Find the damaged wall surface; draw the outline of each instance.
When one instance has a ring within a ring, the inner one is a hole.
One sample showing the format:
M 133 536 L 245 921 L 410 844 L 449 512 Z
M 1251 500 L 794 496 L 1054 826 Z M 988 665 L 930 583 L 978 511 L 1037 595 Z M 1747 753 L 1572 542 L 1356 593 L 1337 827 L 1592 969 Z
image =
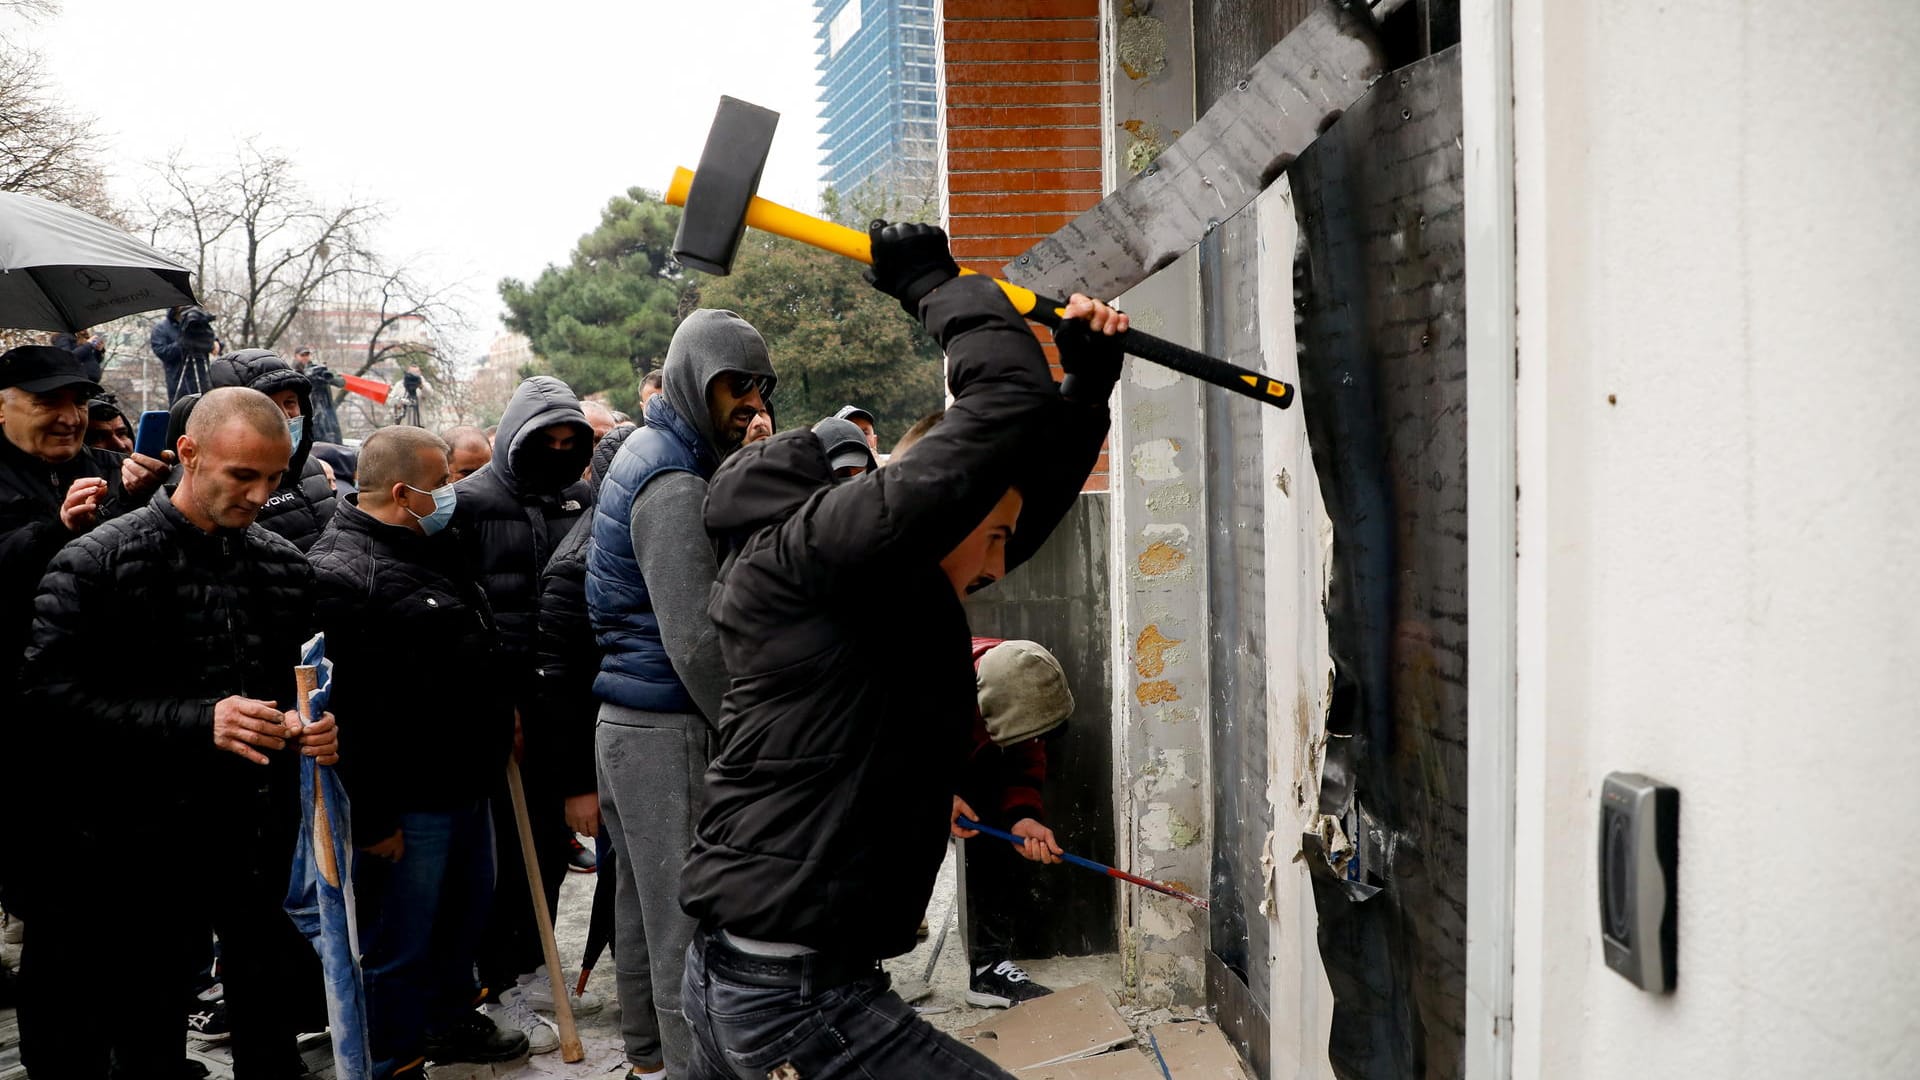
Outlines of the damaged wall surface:
M 1313 866 L 1323 954 L 1335 1000 L 1330 1054 L 1343 1078 L 1460 1077 L 1464 986 L 1466 763 L 1466 447 L 1461 121 L 1457 47 L 1390 73 L 1297 161 L 1290 172 L 1304 244 L 1301 268 L 1301 392 L 1323 496 L 1335 529 L 1328 627 L 1336 671 L 1320 809 L 1340 826 L 1338 837 L 1316 839 Z

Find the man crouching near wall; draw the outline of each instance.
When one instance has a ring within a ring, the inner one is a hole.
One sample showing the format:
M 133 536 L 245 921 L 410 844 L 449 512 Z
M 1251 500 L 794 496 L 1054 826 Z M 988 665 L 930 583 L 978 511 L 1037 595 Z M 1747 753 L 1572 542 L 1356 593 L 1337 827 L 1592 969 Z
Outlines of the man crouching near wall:
M 958 773 L 966 759 L 976 694 L 963 596 L 990 584 L 1034 552 L 1064 515 L 1095 463 L 1110 420 L 1106 401 L 1118 375 L 1125 316 L 1077 295 L 1066 314 L 1084 321 L 1058 335 L 1067 381 L 1056 387 L 1034 336 L 990 279 L 958 276 L 944 233 L 935 226 L 874 224 L 872 282 L 921 320 L 947 352 L 952 406 L 912 450 L 878 471 L 837 481 L 819 440 L 802 428 L 737 452 L 714 476 L 704 514 L 726 553 L 710 606 L 731 680 L 680 899 L 701 927 L 688 951 L 682 1004 L 694 1038 L 694 1078 L 1007 1077 L 1007 1072 L 923 1022 L 890 988 L 878 961 L 910 951 L 942 860 Z M 912 612 L 909 619 L 874 619 L 876 610 Z

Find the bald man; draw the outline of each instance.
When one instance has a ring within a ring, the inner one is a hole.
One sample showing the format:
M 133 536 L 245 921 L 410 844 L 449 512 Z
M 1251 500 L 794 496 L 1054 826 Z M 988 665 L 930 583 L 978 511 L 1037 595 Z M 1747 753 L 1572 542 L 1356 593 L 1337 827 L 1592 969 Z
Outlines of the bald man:
M 454 482 L 458 482 L 488 464 L 492 457 L 492 438 L 486 431 L 478 427 L 463 425 L 446 429 L 439 435 L 450 447 L 450 476 Z
M 295 1033 L 310 1029 L 321 988 L 316 960 L 283 909 L 298 826 L 298 755 L 337 762 L 333 716 L 302 727 L 294 710 L 293 667 L 312 628 L 312 571 L 298 549 L 254 520 L 284 479 L 293 449 L 284 411 L 259 390 L 229 386 L 202 396 L 178 445 L 178 487 L 156 493 L 148 505 L 108 521 L 59 551 L 40 584 L 23 676 L 25 697 L 44 734 L 33 767 L 65 774 L 57 793 L 34 802 L 17 828 L 64 832 L 83 850 L 109 854 L 68 864 L 41 888 L 23 958 L 22 1057 L 36 1079 L 174 1076 L 182 1070 L 189 979 L 208 924 L 219 934 L 237 1080 L 293 1080 L 303 1073 Z M 107 971 L 115 984 L 110 1023 L 77 1008 Z M 139 918 L 128 918 L 129 897 L 138 897 Z

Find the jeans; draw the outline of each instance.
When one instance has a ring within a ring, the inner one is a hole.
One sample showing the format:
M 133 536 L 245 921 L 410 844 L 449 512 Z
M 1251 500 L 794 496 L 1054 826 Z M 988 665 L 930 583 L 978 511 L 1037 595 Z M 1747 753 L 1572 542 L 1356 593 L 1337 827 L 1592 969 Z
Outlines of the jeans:
M 530 974 L 545 961 L 530 892 L 514 809 L 507 787 L 504 767 L 492 793 L 495 883 L 488 920 L 479 943 L 478 963 L 483 986 L 493 995 L 513 987 L 519 975 Z M 572 833 L 564 827 L 563 798 L 547 789 L 538 770 L 523 770 L 529 820 L 536 842 L 536 854 L 550 919 L 556 915 L 559 893 L 566 876 L 570 849 L 566 842 Z M 551 973 L 556 986 L 566 981 L 562 973 Z
M 486 922 L 494 875 L 492 822 L 485 802 L 455 811 L 411 813 L 399 817 L 404 851 L 397 863 L 361 853 L 354 864 L 373 1076 L 382 1079 L 423 1058 L 427 1034 L 443 1032 L 473 1007 L 479 991 L 474 972 L 475 954 Z
M 844 1080 L 905 1077 L 927 1080 L 954 1078 L 1010 1080 L 1012 1076 L 972 1049 L 936 1030 L 890 989 L 888 977 L 879 969 L 841 985 L 818 988 L 810 974 L 790 980 L 743 973 L 731 961 L 740 955 L 713 935 L 701 932 L 687 950 L 682 1000 L 694 1040 L 687 1075 L 691 1080 L 764 1080 L 785 1064 L 802 1080 Z

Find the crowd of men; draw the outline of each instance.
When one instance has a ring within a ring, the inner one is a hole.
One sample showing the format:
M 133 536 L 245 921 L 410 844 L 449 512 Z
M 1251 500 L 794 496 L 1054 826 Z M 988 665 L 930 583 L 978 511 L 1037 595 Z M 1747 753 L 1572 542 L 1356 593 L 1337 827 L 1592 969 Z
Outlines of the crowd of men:
M 580 835 L 599 840 L 601 881 L 613 880 L 613 954 L 629 1077 L 1005 1077 L 1007 1073 L 925 1023 L 891 989 L 879 961 L 913 949 L 949 836 L 968 838 L 975 890 L 1012 894 L 1008 863 L 1058 860 L 1039 800 L 1047 736 L 1073 708 L 1059 665 L 1037 644 L 974 639 L 962 601 L 1032 555 L 1069 508 L 1100 453 L 1126 316 L 1078 295 L 1057 338 L 1065 381 L 1054 383 L 1036 338 L 990 280 L 961 277 L 939 228 L 875 223 L 873 280 L 936 338 L 947 356 L 950 405 L 913 426 L 882 465 L 871 415 L 858 408 L 775 434 L 777 362 L 754 327 L 730 311 L 692 311 L 644 386 L 637 425 L 542 375 L 521 384 L 494 431 L 388 426 L 336 461 L 328 374 L 260 349 L 186 357 L 164 450 L 136 453 L 126 421 L 72 348 L 27 345 L 0 356 L 0 700 L 11 764 L 0 811 L 0 900 L 25 927 L 19 999 L 23 1062 L 34 1079 L 193 1075 L 181 1052 L 186 1031 L 230 1036 L 238 1080 L 290 1080 L 303 1074 L 295 1038 L 326 1025 L 317 963 L 283 910 L 299 822 L 299 756 L 337 767 L 349 793 L 360 955 L 375 1076 L 420 1077 L 429 1063 L 510 1061 L 556 1041 L 537 1011 L 568 993 L 577 1012 L 601 1007 L 545 968 L 505 779 L 509 759 L 520 762 L 550 909 Z M 1044 993 L 1006 953 L 1007 907 L 988 903 L 971 956 L 970 1001 L 1004 1006 Z M 335 665 L 329 712 L 303 725 L 293 702 L 298 645 L 318 630 Z M 1020 846 L 976 837 L 960 818 L 999 823 Z M 82 1007 L 104 979 L 114 983 L 111 1008 Z

